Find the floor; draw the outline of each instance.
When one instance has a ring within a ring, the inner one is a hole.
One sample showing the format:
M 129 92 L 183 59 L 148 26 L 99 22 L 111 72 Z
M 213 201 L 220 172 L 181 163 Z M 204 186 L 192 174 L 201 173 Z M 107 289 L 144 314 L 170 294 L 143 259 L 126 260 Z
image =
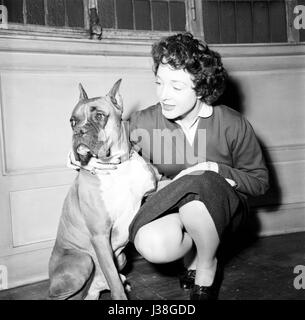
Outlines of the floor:
M 226 246 L 220 249 L 219 256 L 224 265 L 224 277 L 219 294 L 219 300 L 305 300 L 305 273 L 302 281 L 297 282 L 303 284 L 303 288 L 297 290 L 294 286 L 294 279 L 299 275 L 294 273 L 294 268 L 298 265 L 305 265 L 305 233 L 296 233 L 284 235 L 260 238 L 250 237 L 239 235 L 227 242 Z M 187 300 L 189 293 L 180 289 L 177 275 L 181 270 L 181 261 L 163 265 L 153 265 L 136 255 L 132 248 L 128 248 L 130 255 L 134 255 L 134 261 L 127 267 L 125 271 L 132 288 L 129 298 L 133 300 Z M 46 298 L 48 287 L 48 280 L 33 284 L 0 292 L 0 300 L 42 300 Z M 109 300 L 109 293 L 104 293 L 100 298 Z

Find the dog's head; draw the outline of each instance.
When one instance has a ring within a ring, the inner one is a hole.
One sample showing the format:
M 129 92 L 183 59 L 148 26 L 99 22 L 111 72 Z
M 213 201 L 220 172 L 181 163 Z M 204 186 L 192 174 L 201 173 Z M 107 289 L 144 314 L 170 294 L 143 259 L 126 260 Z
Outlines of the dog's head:
M 92 156 L 93 156 L 106 161 L 111 157 L 111 148 L 120 133 L 121 123 L 121 119 L 123 111 L 122 99 L 119 93 L 119 89 L 121 81 L 120 78 L 114 85 L 108 94 L 104 97 L 98 97 L 89 99 L 82 85 L 79 85 L 80 93 L 79 101 L 73 111 L 70 121 L 73 132 L 73 151 L 76 160 L 80 161 L 82 165 L 86 165 Z

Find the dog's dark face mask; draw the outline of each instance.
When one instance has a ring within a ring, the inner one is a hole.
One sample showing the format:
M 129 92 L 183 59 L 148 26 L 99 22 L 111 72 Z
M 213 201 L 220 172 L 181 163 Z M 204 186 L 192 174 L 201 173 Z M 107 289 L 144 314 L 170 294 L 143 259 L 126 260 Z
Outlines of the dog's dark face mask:
M 105 160 L 111 156 L 111 147 L 112 143 L 111 136 L 112 131 L 118 128 L 121 123 L 122 107 L 120 99 L 117 99 L 121 79 L 114 84 L 114 85 L 110 92 L 105 97 L 89 98 L 80 83 L 80 96 L 79 101 L 73 111 L 70 119 L 70 123 L 73 131 L 73 151 L 76 160 L 81 162 L 82 166 L 87 165 L 91 158 L 94 157 Z

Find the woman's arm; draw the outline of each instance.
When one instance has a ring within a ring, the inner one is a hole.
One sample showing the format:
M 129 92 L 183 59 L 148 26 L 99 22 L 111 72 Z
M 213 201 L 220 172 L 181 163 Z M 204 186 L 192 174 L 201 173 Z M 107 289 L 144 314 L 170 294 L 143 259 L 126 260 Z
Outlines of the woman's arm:
M 249 122 L 242 116 L 231 132 L 234 135 L 228 140 L 231 144 L 231 152 L 233 164 L 233 167 L 218 162 L 219 174 L 226 178 L 231 179 L 236 182 L 236 189 L 241 192 L 253 196 L 263 195 L 269 189 L 269 174 L 263 156 L 262 151 L 253 129 Z

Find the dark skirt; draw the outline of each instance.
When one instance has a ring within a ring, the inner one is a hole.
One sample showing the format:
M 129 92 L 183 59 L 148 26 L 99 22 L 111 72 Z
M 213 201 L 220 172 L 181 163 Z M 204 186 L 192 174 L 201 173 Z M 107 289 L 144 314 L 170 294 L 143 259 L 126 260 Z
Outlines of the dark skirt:
M 246 199 L 238 192 L 220 175 L 210 170 L 198 175 L 186 175 L 174 181 L 145 200 L 132 222 L 129 229 L 130 235 L 130 241 L 133 242 L 136 234 L 139 229 L 146 224 L 160 217 L 170 213 L 178 212 L 180 207 L 189 202 L 194 200 L 198 200 L 204 203 L 214 222 L 220 239 L 228 226 L 235 230 L 240 226 L 247 216 L 248 210 Z

